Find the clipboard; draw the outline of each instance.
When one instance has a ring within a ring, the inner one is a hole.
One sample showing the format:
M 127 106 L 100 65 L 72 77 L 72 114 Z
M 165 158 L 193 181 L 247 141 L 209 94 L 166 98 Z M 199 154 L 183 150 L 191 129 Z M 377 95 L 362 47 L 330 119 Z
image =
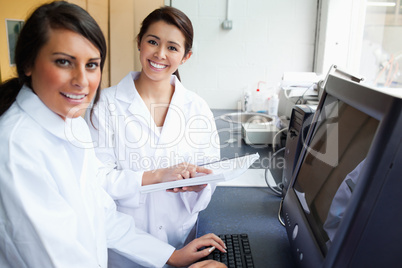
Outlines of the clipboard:
M 141 186 L 140 193 L 149 193 L 164 190 L 188 186 L 203 185 L 201 184 L 215 183 L 232 180 L 241 175 L 260 157 L 258 153 L 253 154 L 235 158 L 223 160 L 203 165 L 205 167 L 212 170 L 214 173 L 205 175 L 192 178 L 173 181 Z

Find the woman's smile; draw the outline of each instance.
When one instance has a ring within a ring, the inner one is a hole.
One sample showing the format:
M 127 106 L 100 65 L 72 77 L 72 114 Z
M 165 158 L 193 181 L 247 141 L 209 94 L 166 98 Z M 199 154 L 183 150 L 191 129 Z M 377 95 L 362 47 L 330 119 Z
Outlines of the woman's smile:
M 61 92 L 61 95 L 67 98 L 68 99 L 69 99 L 76 102 L 79 101 L 81 102 L 88 94 L 73 94 Z
M 156 68 L 154 69 L 160 70 L 164 69 L 168 67 L 168 65 L 157 63 L 153 61 L 149 60 L 147 61 L 150 63 L 151 67 Z

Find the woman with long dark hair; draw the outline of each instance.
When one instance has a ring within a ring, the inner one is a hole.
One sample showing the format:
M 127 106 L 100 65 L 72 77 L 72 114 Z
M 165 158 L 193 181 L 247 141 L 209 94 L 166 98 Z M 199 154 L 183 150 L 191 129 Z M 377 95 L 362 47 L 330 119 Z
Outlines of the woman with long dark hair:
M 132 218 L 116 211 L 115 204 L 102 188 L 97 177 L 99 165 L 93 149 L 87 146 L 92 143 L 88 127 L 81 116 L 93 99 L 97 100 L 106 50 L 105 38 L 95 20 L 84 10 L 76 5 L 61 1 L 57 1 L 37 8 L 25 23 L 17 43 L 16 58 L 18 77 L 0 85 L 0 149 L 0 267 L 107 267 L 107 247 L 144 266 L 161 267 L 166 263 L 179 267 L 188 265 L 209 253 L 209 249 L 198 251 L 201 246 L 212 246 L 224 251 L 222 241 L 212 234 L 193 241 L 189 247 L 177 249 L 137 229 Z

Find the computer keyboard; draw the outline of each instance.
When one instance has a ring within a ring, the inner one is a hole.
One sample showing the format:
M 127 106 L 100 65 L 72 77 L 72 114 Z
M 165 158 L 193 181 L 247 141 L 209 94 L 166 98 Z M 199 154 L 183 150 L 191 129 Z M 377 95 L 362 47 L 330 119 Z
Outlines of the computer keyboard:
M 225 242 L 227 249 L 227 253 L 220 252 L 219 250 L 215 249 L 212 253 L 208 255 L 205 259 L 211 259 L 222 262 L 222 263 L 226 264 L 228 268 L 252 268 L 254 267 L 248 235 L 246 234 L 227 234 L 218 236 Z

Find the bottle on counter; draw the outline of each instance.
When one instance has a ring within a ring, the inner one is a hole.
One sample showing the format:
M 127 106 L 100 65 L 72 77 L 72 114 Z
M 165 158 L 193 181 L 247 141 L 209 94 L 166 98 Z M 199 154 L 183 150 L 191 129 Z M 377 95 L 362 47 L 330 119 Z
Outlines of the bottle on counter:
M 269 98 L 268 103 L 268 114 L 273 116 L 277 116 L 278 114 L 278 112 L 279 98 L 277 93 L 275 93 Z
M 254 92 L 252 105 L 253 109 L 251 109 L 255 112 L 259 112 L 263 113 L 266 112 L 266 108 L 264 104 L 265 100 L 263 92 L 258 88 L 257 88 L 255 92 Z
M 254 91 L 252 99 L 252 111 L 255 112 L 263 113 L 267 113 L 267 104 L 268 100 L 267 95 L 267 90 L 263 90 L 261 87 L 261 84 L 267 84 L 263 81 L 259 81 L 257 87 L 258 88 Z

